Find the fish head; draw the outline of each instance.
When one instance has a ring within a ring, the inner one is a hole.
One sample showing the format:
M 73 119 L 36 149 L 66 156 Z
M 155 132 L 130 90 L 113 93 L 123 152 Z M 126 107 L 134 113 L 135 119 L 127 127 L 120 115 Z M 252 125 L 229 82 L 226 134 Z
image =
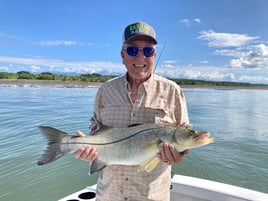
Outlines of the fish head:
M 214 142 L 215 140 L 214 138 L 210 138 L 210 132 L 204 131 L 199 131 L 191 129 L 185 128 L 177 128 L 175 131 L 175 143 L 177 148 L 182 150 L 194 148 L 206 145 Z

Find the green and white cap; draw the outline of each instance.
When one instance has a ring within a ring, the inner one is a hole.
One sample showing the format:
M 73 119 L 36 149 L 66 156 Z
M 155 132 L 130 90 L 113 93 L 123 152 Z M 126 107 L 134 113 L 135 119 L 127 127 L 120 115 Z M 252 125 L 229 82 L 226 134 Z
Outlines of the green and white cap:
M 136 22 L 127 26 L 124 31 L 123 36 L 123 43 L 126 43 L 132 39 L 138 36 L 145 36 L 151 39 L 154 44 L 157 44 L 156 35 L 155 31 L 154 30 L 150 25 L 143 22 Z

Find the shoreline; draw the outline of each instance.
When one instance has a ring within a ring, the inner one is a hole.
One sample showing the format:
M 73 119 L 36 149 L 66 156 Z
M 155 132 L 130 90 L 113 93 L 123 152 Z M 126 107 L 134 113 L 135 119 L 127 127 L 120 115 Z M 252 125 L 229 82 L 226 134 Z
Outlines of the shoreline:
M 64 81 L 46 80 L 0 80 L 0 87 L 24 87 L 43 88 L 86 88 L 90 88 L 97 87 L 101 86 L 102 83 L 94 82 L 78 82 Z
M 43 88 L 93 88 L 97 88 L 99 87 L 103 84 L 99 82 L 77 82 L 65 81 L 45 80 L 9 80 L 5 79 L 1 80 L 0 78 L 0 87 L 22 87 Z M 229 86 L 199 85 L 180 85 L 182 89 L 183 88 L 194 88 L 215 89 L 229 90 L 236 89 L 244 89 L 263 90 L 268 90 L 268 86 L 242 86 L 244 87 L 238 86 Z

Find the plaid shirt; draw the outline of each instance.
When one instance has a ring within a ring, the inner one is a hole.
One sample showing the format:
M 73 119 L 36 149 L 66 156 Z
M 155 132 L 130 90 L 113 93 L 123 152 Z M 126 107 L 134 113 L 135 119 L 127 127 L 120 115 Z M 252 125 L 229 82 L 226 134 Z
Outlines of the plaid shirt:
M 94 111 L 94 115 L 95 123 L 92 124 L 92 131 L 96 125 L 96 122 L 109 126 L 118 127 L 128 127 L 129 125 L 145 123 L 168 123 L 175 124 L 180 126 L 189 124 L 189 120 L 187 110 L 185 97 L 181 88 L 175 83 L 160 76 L 154 75 L 140 86 L 136 100 L 133 103 L 130 97 L 131 91 L 125 75 L 111 80 L 103 84 L 100 88 L 97 94 Z M 115 200 L 117 201 L 136 200 L 143 201 L 150 200 L 169 201 L 169 193 L 171 173 L 171 166 L 161 163 L 150 173 L 144 172 L 137 172 L 137 166 L 133 166 L 111 165 L 105 168 L 100 174 L 97 185 L 97 201 Z

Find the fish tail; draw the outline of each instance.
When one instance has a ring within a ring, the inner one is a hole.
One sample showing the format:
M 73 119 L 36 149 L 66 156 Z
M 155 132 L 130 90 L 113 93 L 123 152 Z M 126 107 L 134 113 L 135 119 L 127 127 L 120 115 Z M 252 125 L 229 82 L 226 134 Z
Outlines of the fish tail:
M 61 131 L 47 126 L 38 126 L 38 127 L 47 140 L 47 145 L 46 149 L 43 153 L 38 160 L 37 165 L 44 165 L 56 160 L 61 157 L 68 153 L 70 151 L 66 151 L 68 150 L 63 151 L 60 149 L 60 145 L 63 137 L 66 137 L 67 133 Z

